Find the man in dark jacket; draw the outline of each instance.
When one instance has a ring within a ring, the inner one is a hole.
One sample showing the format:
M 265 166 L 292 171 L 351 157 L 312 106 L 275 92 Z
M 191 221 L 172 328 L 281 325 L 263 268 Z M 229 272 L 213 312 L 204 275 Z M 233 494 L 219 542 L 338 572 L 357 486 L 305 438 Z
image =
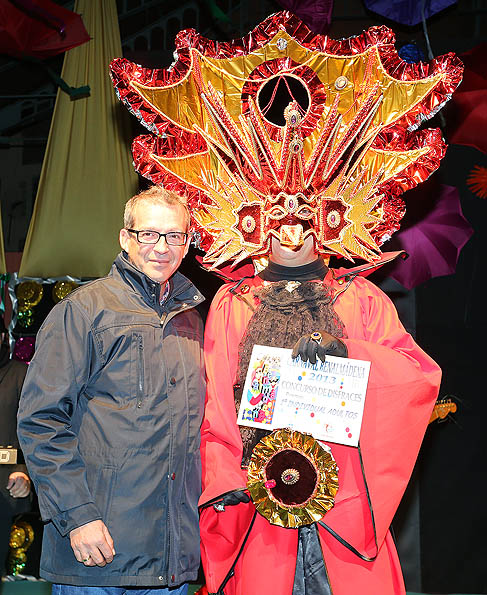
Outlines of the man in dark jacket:
M 31 501 L 28 497 L 31 491 L 31 486 L 19 447 L 16 430 L 16 417 L 21 390 L 27 368 L 25 363 L 10 359 L 10 353 L 7 334 L 3 319 L 0 316 L 0 472 L 0 575 L 4 575 L 6 570 L 5 566 L 9 544 L 10 530 L 13 518 L 18 514 L 28 511 L 31 507 Z
M 204 298 L 185 277 L 176 271 L 189 248 L 189 213 L 181 198 L 156 186 L 128 201 L 120 237 L 121 250 L 108 276 L 78 288 L 53 308 L 39 331 L 36 350 L 27 375 L 19 409 L 19 435 L 45 524 L 40 576 L 54 582 L 53 593 L 124 593 L 127 587 L 143 590 L 157 588 L 159 593 L 186 594 L 188 581 L 196 578 L 199 565 L 199 543 L 197 505 L 200 488 L 199 434 L 205 389 L 202 354 L 202 322 L 195 308 Z

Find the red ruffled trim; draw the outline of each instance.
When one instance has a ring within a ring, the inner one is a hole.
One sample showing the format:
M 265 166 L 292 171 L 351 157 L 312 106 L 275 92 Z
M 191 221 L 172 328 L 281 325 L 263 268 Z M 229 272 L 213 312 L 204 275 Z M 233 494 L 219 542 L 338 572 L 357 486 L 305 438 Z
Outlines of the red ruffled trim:
M 206 144 L 203 138 L 197 133 L 192 133 L 182 129 L 178 126 L 165 118 L 163 114 L 158 112 L 148 103 L 143 98 L 130 84 L 134 80 L 146 86 L 155 87 L 164 87 L 170 84 L 174 84 L 182 79 L 188 70 L 191 61 L 188 53 L 187 60 L 178 60 L 179 68 L 175 68 L 171 71 L 159 69 L 148 69 L 122 58 L 113 59 L 110 66 L 110 73 L 115 90 L 119 98 L 147 129 L 156 134 L 163 136 L 169 135 L 175 138 L 180 137 L 179 145 L 181 150 L 180 156 L 189 155 L 194 148 L 198 153 L 206 149 Z
M 190 210 L 195 209 L 199 209 L 202 205 L 211 203 L 209 197 L 199 189 L 180 179 L 168 171 L 162 168 L 158 162 L 153 159 L 153 155 L 159 155 L 163 154 L 169 158 L 169 153 L 160 153 L 161 146 L 168 146 L 178 154 L 178 149 L 173 147 L 182 141 L 177 137 L 158 138 L 152 135 L 143 135 L 136 138 L 132 144 L 132 151 L 134 159 L 134 166 L 136 171 L 154 184 L 163 186 L 168 189 L 186 197 Z M 200 243 L 201 248 L 206 251 L 210 247 L 213 240 L 211 236 L 202 229 L 198 229 L 201 236 Z
M 384 217 L 382 222 L 373 230 L 372 235 L 378 244 L 381 245 L 390 238 L 392 234 L 399 230 L 401 221 L 405 213 L 405 205 L 400 195 L 425 181 L 439 167 L 441 160 L 445 154 L 447 147 L 439 129 L 426 129 L 410 134 L 400 127 L 396 126 L 385 131 L 377 138 L 374 147 L 386 151 L 396 151 L 413 150 L 428 147 L 430 150 L 398 174 L 383 184 L 379 185 L 376 194 L 384 194 L 382 205 L 384 209 Z
M 148 69 L 120 58 L 113 60 L 110 67 L 113 83 L 120 98 L 148 129 L 159 134 L 167 121 L 162 114 L 154 113 L 152 106 L 146 103 L 129 84 L 132 79 L 151 87 L 163 87 L 177 83 L 186 75 L 191 65 L 190 49 L 194 49 L 206 56 L 218 59 L 230 58 L 248 54 L 262 47 L 279 31 L 285 31 L 308 49 L 343 56 L 349 56 L 361 53 L 372 47 L 377 46 L 382 64 L 389 75 L 398 80 L 415 80 L 441 73 L 447 74 L 420 103 L 412 109 L 397 123 L 409 128 L 419 126 L 422 120 L 429 118 L 446 102 L 461 81 L 463 69 L 460 59 L 451 53 L 436 58 L 429 63 L 409 64 L 400 58 L 394 46 L 395 36 L 392 30 L 384 26 L 373 26 L 359 35 L 340 40 L 334 40 L 326 36 L 315 34 L 293 14 L 287 11 L 283 11 L 270 16 L 244 37 L 227 42 L 220 42 L 208 39 L 191 29 L 182 30 L 176 37 L 178 59 L 170 69 Z

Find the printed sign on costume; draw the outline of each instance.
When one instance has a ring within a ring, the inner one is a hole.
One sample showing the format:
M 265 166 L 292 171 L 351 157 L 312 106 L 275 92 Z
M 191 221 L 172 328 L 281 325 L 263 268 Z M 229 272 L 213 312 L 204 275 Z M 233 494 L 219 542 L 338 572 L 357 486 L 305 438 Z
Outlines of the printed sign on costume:
M 254 345 L 243 391 L 238 417 L 238 424 L 246 426 L 271 430 L 279 428 L 288 428 L 308 433 L 317 439 L 352 446 L 358 446 L 370 367 L 371 362 L 339 357 L 327 356 L 323 363 L 319 358 L 315 364 L 290 357 L 293 350 L 259 345 Z

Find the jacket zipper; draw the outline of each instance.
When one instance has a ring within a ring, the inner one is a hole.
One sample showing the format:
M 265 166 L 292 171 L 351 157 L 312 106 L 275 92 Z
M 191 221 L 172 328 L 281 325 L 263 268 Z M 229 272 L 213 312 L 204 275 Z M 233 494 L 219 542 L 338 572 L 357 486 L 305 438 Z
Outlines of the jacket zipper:
M 167 574 L 167 583 L 170 584 L 171 576 L 171 569 L 170 569 L 172 546 L 169 512 L 169 502 L 170 496 L 169 492 L 171 492 L 171 498 L 173 495 L 174 489 L 172 489 L 172 481 L 168 473 L 168 502 L 166 514 L 167 540 L 167 544 L 165 550 L 165 559 L 164 570 Z M 164 329 L 165 325 L 175 316 L 180 313 L 193 307 L 193 305 L 183 304 L 181 308 L 176 311 L 164 312 L 160 318 L 160 325 L 161 329 Z
M 137 338 L 137 408 L 141 408 L 142 404 L 143 390 L 143 340 L 140 334 Z

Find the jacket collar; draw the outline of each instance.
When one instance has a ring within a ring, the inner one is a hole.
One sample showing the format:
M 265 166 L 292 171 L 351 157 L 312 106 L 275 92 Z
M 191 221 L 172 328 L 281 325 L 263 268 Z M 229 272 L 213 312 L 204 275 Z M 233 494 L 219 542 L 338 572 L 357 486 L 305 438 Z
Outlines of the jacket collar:
M 205 298 L 193 284 L 192 282 L 179 272 L 175 272 L 170 279 L 171 289 L 169 296 L 162 306 L 159 303 L 159 283 L 155 282 L 132 264 L 129 260 L 126 252 L 123 251 L 119 253 L 114 262 L 111 273 L 113 275 L 116 271 L 120 276 L 135 292 L 139 293 L 145 302 L 157 311 L 179 309 L 183 304 L 195 306 L 203 302 Z

